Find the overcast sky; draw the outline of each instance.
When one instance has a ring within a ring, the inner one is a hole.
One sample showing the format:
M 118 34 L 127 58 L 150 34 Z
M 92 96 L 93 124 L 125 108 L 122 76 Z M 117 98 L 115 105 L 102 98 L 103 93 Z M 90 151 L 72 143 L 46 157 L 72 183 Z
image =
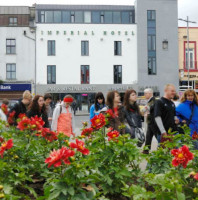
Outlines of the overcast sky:
M 135 0 L 0 0 L 0 5 L 25 5 L 30 6 L 35 3 L 40 4 L 98 4 L 121 5 L 119 4 L 126 5 L 133 5 Z M 179 9 L 178 16 L 180 18 L 186 18 L 186 16 L 189 16 L 189 19 L 192 21 L 196 21 L 197 23 L 197 24 L 193 25 L 194 26 L 198 26 L 198 6 L 198 0 L 178 0 L 178 11 Z M 186 26 L 186 24 L 182 22 L 178 24 L 180 25 L 178 26 Z

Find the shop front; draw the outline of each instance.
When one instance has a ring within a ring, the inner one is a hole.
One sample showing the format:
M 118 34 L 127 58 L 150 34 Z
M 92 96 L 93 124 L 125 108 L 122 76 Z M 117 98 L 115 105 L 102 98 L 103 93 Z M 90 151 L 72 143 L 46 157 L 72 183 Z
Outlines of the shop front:
M 108 92 L 116 90 L 117 91 L 121 94 L 121 100 L 123 100 L 124 94 L 127 89 L 133 89 L 137 90 L 137 85 L 126 85 L 122 84 L 124 85 L 38 85 L 37 88 L 37 93 L 43 95 L 47 93 L 51 93 L 53 97 L 55 104 L 58 100 L 62 100 L 65 95 L 70 94 L 73 96 L 76 102 L 77 110 L 85 112 L 89 112 L 90 107 L 94 102 L 95 97 L 96 93 L 100 92 L 104 92 L 103 93 L 106 99 L 106 97 Z
M 0 100 L 4 99 L 5 98 L 9 99 L 10 100 L 17 100 L 23 97 L 22 96 L 22 95 L 25 90 L 29 90 L 31 93 L 31 83 L 24 83 L 26 84 L 20 83 L 16 84 L 6 83 L 2 83 L 4 84 L 0 84 Z

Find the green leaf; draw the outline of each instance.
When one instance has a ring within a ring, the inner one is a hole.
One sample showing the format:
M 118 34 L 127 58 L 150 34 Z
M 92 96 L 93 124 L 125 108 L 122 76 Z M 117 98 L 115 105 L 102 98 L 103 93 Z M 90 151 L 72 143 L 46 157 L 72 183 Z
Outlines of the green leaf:
M 185 199 L 185 194 L 178 191 L 176 191 L 177 197 L 177 199 L 181 200 L 185 200 L 186 198 Z
M 70 195 L 73 196 L 75 192 L 73 187 L 69 187 L 67 190 Z
M 62 191 L 55 190 L 50 196 L 48 199 L 49 200 L 56 200 L 59 196 L 61 192 Z

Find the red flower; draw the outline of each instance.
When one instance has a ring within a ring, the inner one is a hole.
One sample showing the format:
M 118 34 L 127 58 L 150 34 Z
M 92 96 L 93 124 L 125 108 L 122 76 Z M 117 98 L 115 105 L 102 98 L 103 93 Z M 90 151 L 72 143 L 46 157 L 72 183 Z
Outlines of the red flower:
M 85 155 L 88 155 L 89 154 L 89 150 L 84 147 L 84 142 L 82 141 L 78 141 L 80 140 L 76 139 L 76 144 L 74 143 L 70 143 L 70 147 L 72 148 L 76 148 L 77 150 L 78 151 Z
M 47 140 L 51 142 L 58 139 L 55 132 L 49 130 L 51 129 L 48 128 L 43 128 L 42 130 L 42 134 L 41 132 L 42 137 L 43 137 Z
M 27 118 L 26 114 L 24 113 L 20 113 L 18 116 L 19 119 L 24 120 L 22 119 Z
M 198 134 L 195 130 L 192 136 L 192 140 L 198 140 Z
M 3 157 L 4 151 L 9 149 L 13 147 L 13 141 L 14 140 L 10 139 L 8 141 L 3 143 L 0 148 L 0 154 L 3 159 Z
M 1 107 L 1 108 L 5 115 L 9 114 L 8 113 L 8 106 L 6 104 L 2 104 Z
M 115 118 L 115 116 L 112 110 L 113 109 L 108 109 L 106 112 L 106 117 L 109 118 Z
M 39 117 L 36 115 L 35 117 L 31 117 L 31 129 L 34 130 L 39 130 L 43 128 L 41 127 L 43 127 L 45 123 L 42 119 L 43 118 Z
M 45 163 L 48 163 L 48 167 L 52 167 L 50 166 L 54 165 L 54 167 L 59 167 L 62 163 L 66 164 L 70 164 L 69 157 L 70 157 L 74 156 L 75 152 L 73 150 L 69 149 L 66 147 L 62 147 L 62 148 L 57 150 L 53 150 L 50 154 L 50 155 L 47 159 L 46 157 Z
M 8 123 L 11 125 L 15 124 L 14 123 L 15 112 L 16 113 L 14 110 L 13 112 L 9 113 L 8 119 Z
M 119 132 L 115 130 L 113 131 L 111 131 L 107 133 L 108 139 L 108 141 L 113 140 L 114 140 L 119 136 Z
M 102 114 L 98 114 L 100 115 L 93 116 L 95 117 L 91 119 L 92 127 L 92 128 L 97 129 L 99 129 L 103 127 L 103 125 L 104 127 L 106 123 L 105 120 L 105 116 Z
M 181 165 L 185 168 L 186 168 L 189 161 L 192 160 L 193 160 L 194 156 L 193 153 L 190 152 L 188 147 L 184 145 L 185 146 L 180 147 L 182 148 L 177 149 L 173 149 L 171 152 L 172 155 L 175 156 L 173 160 L 172 161 L 172 165 L 176 167 L 176 166 Z
M 82 135 L 86 136 L 90 136 L 93 131 L 93 128 L 87 128 L 83 129 L 83 131 L 81 132 L 81 136 L 84 136 Z
M 4 140 L 1 136 L 0 138 L 0 142 L 1 144 Z
M 198 172 L 194 177 L 194 179 L 198 181 Z
M 31 120 L 29 118 L 25 118 L 19 122 L 18 123 L 17 129 L 18 128 L 23 131 L 24 130 L 26 130 L 30 128 L 30 126 Z

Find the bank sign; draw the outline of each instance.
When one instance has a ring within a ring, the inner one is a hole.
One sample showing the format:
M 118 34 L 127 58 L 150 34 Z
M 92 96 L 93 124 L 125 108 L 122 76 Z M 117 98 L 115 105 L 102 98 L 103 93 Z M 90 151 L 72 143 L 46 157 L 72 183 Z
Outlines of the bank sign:
M 0 84 L 0 91 L 23 91 L 27 90 L 31 91 L 31 84 Z

